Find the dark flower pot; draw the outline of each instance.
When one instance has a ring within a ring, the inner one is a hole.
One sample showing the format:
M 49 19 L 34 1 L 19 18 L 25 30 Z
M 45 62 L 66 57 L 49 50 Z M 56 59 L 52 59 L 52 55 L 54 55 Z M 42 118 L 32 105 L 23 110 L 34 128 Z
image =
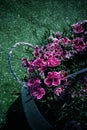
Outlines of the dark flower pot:
M 54 128 L 44 117 L 39 110 L 36 104 L 29 94 L 27 90 L 27 88 L 23 87 L 21 91 L 21 94 L 22 102 L 25 114 L 27 121 L 32 130 L 58 130 Z M 73 120 L 69 121 L 66 121 L 66 122 L 65 126 L 63 130 L 82 130 L 80 126 L 79 126 L 77 121 Z
M 48 123 L 48 122 L 43 116 L 38 109 L 34 101 L 29 94 L 27 90 L 28 89 L 23 87 L 21 93 L 23 107 L 24 109 L 25 115 L 27 119 L 27 121 L 32 130 L 52 130 L 52 127 L 50 123 Z

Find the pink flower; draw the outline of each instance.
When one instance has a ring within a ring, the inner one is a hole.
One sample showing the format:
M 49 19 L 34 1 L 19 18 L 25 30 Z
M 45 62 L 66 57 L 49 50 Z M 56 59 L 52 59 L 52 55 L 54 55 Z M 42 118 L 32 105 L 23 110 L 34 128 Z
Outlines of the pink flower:
M 22 58 L 22 65 L 23 67 L 27 67 L 28 66 L 28 62 L 27 58 Z
M 75 44 L 72 44 L 73 48 L 74 48 L 78 51 L 82 51 L 86 46 L 86 45 L 83 40 L 82 38 L 77 38 L 73 40 L 73 43 Z
M 41 88 L 37 88 L 33 93 L 32 91 L 32 95 L 33 97 L 39 99 L 37 100 L 41 100 L 45 94 L 45 89 L 44 89 L 40 87 Z
M 59 40 L 57 38 L 53 38 L 53 42 L 56 43 L 58 43 Z
M 27 84 L 28 86 L 29 91 L 32 97 L 33 96 L 35 98 L 40 99 L 38 100 L 42 99 L 42 98 L 45 94 L 45 89 L 40 86 L 40 79 L 38 78 L 32 78 L 30 79 L 29 79 Z
M 40 50 L 38 46 L 35 46 L 34 53 L 34 57 L 36 57 L 40 54 L 39 53 Z
M 47 65 L 45 61 L 41 58 L 36 58 L 38 59 L 35 59 L 33 63 L 35 67 L 36 68 L 40 70 L 40 71 L 44 71 L 46 69 Z
M 34 72 L 35 68 L 34 63 L 33 65 L 33 61 L 29 61 L 28 64 L 27 72 L 30 73 L 30 72 Z
M 52 51 L 53 52 L 58 46 L 58 44 L 56 43 L 49 43 L 47 46 L 47 50 L 48 52 Z
M 55 34 L 58 39 L 60 39 L 62 37 L 62 33 L 60 32 L 56 32 Z
M 55 67 L 60 65 L 61 61 L 59 59 L 52 57 L 50 57 L 47 62 L 48 66 L 51 67 Z
M 69 50 L 71 51 L 67 51 L 63 52 L 66 54 L 64 54 L 64 58 L 69 59 L 74 56 L 75 53 L 76 55 L 77 51 L 75 50 Z
M 44 59 L 47 60 L 48 58 L 53 56 L 53 52 L 48 51 L 44 53 Z
M 81 23 L 75 23 L 77 24 L 73 24 L 72 27 L 74 33 L 78 34 L 79 33 L 83 33 L 84 32 L 84 28 L 82 27 Z
M 47 77 L 44 81 L 44 82 L 48 87 L 53 86 L 58 86 L 61 82 L 61 78 L 60 73 L 59 73 L 55 71 L 51 72 L 48 72 L 48 76 Z
M 57 48 L 59 49 L 56 49 L 54 53 L 53 52 L 54 57 L 58 59 L 62 59 L 63 55 L 63 49 L 61 48 Z
M 71 40 L 67 37 L 60 39 L 60 42 L 62 42 L 64 46 L 65 46 L 71 43 Z
M 64 90 L 64 86 L 60 86 L 62 87 L 58 87 L 54 90 L 54 94 L 58 96 L 60 96 L 61 93 L 64 92 L 65 88 Z
M 40 79 L 38 78 L 33 78 L 29 79 L 27 84 L 29 88 L 30 87 L 31 87 L 36 84 L 40 84 Z

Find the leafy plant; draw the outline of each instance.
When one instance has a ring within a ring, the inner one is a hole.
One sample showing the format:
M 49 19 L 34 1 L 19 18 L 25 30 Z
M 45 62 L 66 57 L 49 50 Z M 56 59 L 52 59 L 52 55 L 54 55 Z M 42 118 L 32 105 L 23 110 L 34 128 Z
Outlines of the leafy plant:
M 68 32 L 64 29 L 64 32 L 58 32 L 54 33 L 49 37 L 47 42 L 46 45 L 42 45 L 40 48 L 38 45 L 35 46 L 33 54 L 33 59 L 29 61 L 26 57 L 22 58 L 22 66 L 27 69 L 26 78 L 24 77 L 24 81 L 26 79 L 27 85 L 28 90 L 30 94 L 34 99 L 41 110 L 48 119 L 56 127 L 54 128 L 58 128 L 59 124 L 65 124 L 65 123 L 67 119 L 69 120 L 73 119 L 77 120 L 80 125 L 84 128 L 87 128 L 85 117 L 87 120 L 87 105 L 86 101 L 87 93 L 87 74 L 86 76 L 87 68 L 86 69 L 87 64 L 87 20 L 84 20 L 84 21 L 73 24 Z M 65 125 L 60 125 L 62 130 L 64 126 Z M 41 109 L 42 108 L 44 108 L 45 112 Z

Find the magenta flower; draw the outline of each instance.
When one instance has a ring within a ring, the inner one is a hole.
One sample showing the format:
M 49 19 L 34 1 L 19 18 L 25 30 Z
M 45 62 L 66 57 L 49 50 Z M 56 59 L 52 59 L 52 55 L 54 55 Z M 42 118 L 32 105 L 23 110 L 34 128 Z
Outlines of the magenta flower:
M 34 63 L 33 65 L 33 61 L 29 61 L 28 64 L 28 66 L 27 71 L 29 75 L 30 72 L 34 72 L 35 68 Z
M 33 96 L 35 98 L 40 99 L 38 100 L 42 99 L 42 98 L 45 94 L 45 89 L 40 86 L 40 79 L 36 78 L 31 78 L 33 79 L 28 80 L 28 85 L 27 83 L 29 91 L 32 97 Z
M 53 51 L 59 49 L 60 45 L 59 47 L 58 43 L 54 42 L 56 43 L 49 43 L 47 46 L 47 51 L 52 52 L 50 51 L 55 52 Z
M 82 26 L 80 22 L 79 23 L 73 24 L 72 27 L 74 33 L 78 34 L 79 33 L 83 33 L 84 32 L 84 28 Z
M 63 49 L 61 48 L 59 48 L 55 50 L 53 54 L 55 58 L 60 59 L 62 59 L 63 55 Z
M 41 100 L 45 94 L 45 89 L 40 87 L 41 88 L 37 88 L 33 93 L 32 91 L 32 95 L 33 97 L 39 99 L 37 100 Z
M 58 43 L 59 40 L 57 38 L 53 38 L 53 42 L 56 43 Z
M 48 76 L 47 77 L 44 81 L 44 82 L 48 87 L 52 86 L 56 86 L 60 85 L 61 81 L 61 78 L 60 73 L 59 73 L 55 71 L 51 72 L 48 72 Z
M 48 51 L 44 53 L 44 59 L 47 60 L 48 60 L 48 58 L 53 56 L 53 52 L 50 52 Z
M 86 46 L 86 45 L 83 40 L 82 38 L 77 38 L 73 40 L 74 45 L 73 43 L 72 45 L 74 49 L 75 48 L 78 52 L 83 50 Z
M 38 46 L 35 46 L 34 53 L 34 57 L 37 57 L 39 54 L 40 50 Z
M 61 61 L 59 59 L 52 57 L 50 57 L 47 62 L 49 68 L 50 67 L 55 67 L 60 65 Z
M 71 40 L 67 37 L 60 39 L 60 43 L 63 42 L 61 43 L 65 46 L 71 43 Z
M 60 32 L 56 32 L 55 34 L 58 39 L 62 38 L 62 33 Z
M 60 96 L 61 93 L 64 92 L 65 88 L 64 90 L 64 86 L 60 86 L 62 87 L 57 87 L 54 91 L 54 93 L 56 96 Z
M 74 56 L 77 52 L 76 50 L 72 50 L 68 51 L 65 51 L 64 54 L 64 58 L 69 59 Z
M 41 58 L 36 58 L 38 59 L 35 59 L 33 63 L 35 67 L 36 68 L 40 70 L 40 71 L 44 71 L 46 69 L 47 65 L 45 61 Z
M 27 84 L 29 88 L 30 87 L 31 87 L 36 84 L 40 84 L 40 79 L 38 78 L 33 78 L 29 79 Z
M 24 67 L 28 67 L 28 62 L 27 58 L 22 58 L 22 66 Z

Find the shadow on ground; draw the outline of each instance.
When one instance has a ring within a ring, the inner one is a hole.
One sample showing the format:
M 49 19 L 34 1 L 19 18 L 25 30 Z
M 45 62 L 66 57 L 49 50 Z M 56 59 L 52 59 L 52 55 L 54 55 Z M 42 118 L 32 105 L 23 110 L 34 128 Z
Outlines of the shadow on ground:
M 17 129 L 15 130 L 21 129 L 26 130 L 24 129 L 28 130 L 32 130 L 31 129 L 28 124 L 26 119 L 25 116 L 22 105 L 21 99 L 20 95 L 8 110 L 7 113 L 6 122 L 5 126 L 0 130 L 8 130 Z

